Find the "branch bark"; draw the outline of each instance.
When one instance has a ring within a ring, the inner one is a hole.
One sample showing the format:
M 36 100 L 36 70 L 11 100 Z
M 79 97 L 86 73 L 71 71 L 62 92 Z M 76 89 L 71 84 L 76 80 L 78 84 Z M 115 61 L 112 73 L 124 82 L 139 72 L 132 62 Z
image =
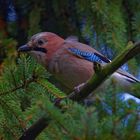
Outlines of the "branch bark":
M 49 122 L 49 121 L 46 117 L 42 117 L 34 123 L 31 127 L 27 129 L 19 139 L 20 140 L 35 140 L 36 137 L 48 126 Z
M 140 53 L 140 41 L 134 44 L 129 42 L 125 50 L 119 55 L 110 63 L 105 66 L 100 70 L 93 75 L 91 79 L 81 88 L 80 92 L 76 92 L 74 91 L 67 97 L 70 99 L 74 101 L 80 101 L 84 99 L 100 85 L 104 82 L 107 77 L 109 76 L 125 63 L 129 60 L 135 56 Z M 41 118 L 26 131 L 24 133 L 19 140 L 29 140 L 27 139 L 33 140 L 37 137 L 40 132 L 47 126 L 49 122 L 48 122 L 46 117 L 43 117 L 43 119 Z M 58 107 L 60 106 L 61 100 L 58 100 L 60 101 L 56 103 L 55 101 L 54 105 Z M 35 130 L 37 131 L 34 131 Z

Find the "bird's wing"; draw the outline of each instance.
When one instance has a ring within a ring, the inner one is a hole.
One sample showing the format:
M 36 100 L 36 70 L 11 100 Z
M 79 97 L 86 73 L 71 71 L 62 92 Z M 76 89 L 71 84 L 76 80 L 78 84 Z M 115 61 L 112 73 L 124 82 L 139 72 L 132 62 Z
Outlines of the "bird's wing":
M 82 58 L 91 62 L 103 63 L 107 63 L 111 62 L 109 59 L 104 56 L 97 53 L 98 52 L 93 52 L 83 51 L 79 49 L 70 47 L 68 49 L 69 52 L 77 56 L 78 57 Z
M 93 48 L 85 44 L 81 43 L 77 41 L 71 41 L 65 40 L 64 46 L 65 46 L 70 53 L 76 56 L 89 61 L 92 62 L 104 63 L 108 63 L 112 61 L 110 60 L 106 57 Z
M 122 70 L 123 69 L 118 69 L 117 72 L 118 73 L 123 76 L 126 80 L 132 83 L 139 82 L 140 82 L 139 80 L 132 75 L 127 72 Z
M 64 44 L 64 48 L 69 52 L 77 57 L 82 58 L 80 59 L 84 59 L 91 62 L 96 62 L 100 64 L 102 65 L 100 66 L 104 66 L 104 65 L 111 62 L 111 60 L 110 60 L 106 57 L 104 56 L 96 50 L 87 45 L 77 42 L 65 42 Z M 120 69 L 119 69 L 115 72 L 117 73 L 129 82 L 132 83 L 140 82 L 139 80 L 132 75 Z
M 102 57 L 104 56 L 97 54 L 99 53 L 93 53 L 82 51 L 78 49 L 74 48 L 68 48 L 69 51 L 75 55 L 83 58 L 86 60 L 93 62 L 102 63 L 107 63 L 111 62 L 110 60 L 105 57 Z M 119 74 L 129 82 L 132 83 L 140 82 L 139 80 L 132 75 L 127 72 L 120 69 L 118 69 L 117 72 Z

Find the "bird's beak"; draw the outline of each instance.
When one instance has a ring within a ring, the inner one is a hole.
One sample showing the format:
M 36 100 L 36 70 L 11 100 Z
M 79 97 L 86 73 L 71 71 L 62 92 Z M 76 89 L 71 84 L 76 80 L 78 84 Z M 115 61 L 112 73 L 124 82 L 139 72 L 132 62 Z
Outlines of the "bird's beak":
M 27 45 L 22 45 L 24 46 L 20 46 L 18 49 L 18 52 L 26 52 L 35 51 L 45 53 L 47 53 L 47 49 L 39 47 L 30 47 Z
M 28 52 L 32 50 L 32 47 L 30 47 L 27 45 L 23 45 L 18 48 L 18 52 Z

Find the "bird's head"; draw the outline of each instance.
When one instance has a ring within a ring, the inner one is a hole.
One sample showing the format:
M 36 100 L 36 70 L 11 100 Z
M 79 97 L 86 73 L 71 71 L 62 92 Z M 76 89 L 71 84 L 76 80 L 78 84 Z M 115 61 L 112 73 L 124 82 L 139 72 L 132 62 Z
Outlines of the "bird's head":
M 26 52 L 32 55 L 36 58 L 38 62 L 44 65 L 47 65 L 43 63 L 47 63 L 48 60 L 51 59 L 52 55 L 56 52 L 56 50 L 60 48 L 62 43 L 64 42 L 64 39 L 63 39 L 57 35 L 53 33 L 49 32 L 40 32 L 42 33 L 38 33 L 32 36 L 31 39 L 27 42 L 28 43 L 24 45 L 20 47 L 19 47 L 18 51 L 21 52 L 25 52 L 26 54 Z

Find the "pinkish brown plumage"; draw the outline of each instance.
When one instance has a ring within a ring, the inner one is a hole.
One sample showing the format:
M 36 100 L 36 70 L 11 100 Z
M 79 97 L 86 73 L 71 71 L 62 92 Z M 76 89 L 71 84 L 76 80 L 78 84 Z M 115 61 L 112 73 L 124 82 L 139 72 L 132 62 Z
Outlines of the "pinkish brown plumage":
M 36 58 L 38 62 L 44 66 L 49 72 L 53 74 L 55 78 L 68 88 L 68 89 L 73 90 L 74 87 L 87 81 L 94 73 L 94 60 L 104 64 L 109 62 L 111 61 L 94 49 L 89 46 L 85 44 L 83 44 L 77 41 L 72 37 L 65 40 L 57 35 L 53 33 L 47 32 L 43 32 L 37 34 L 33 36 L 29 42 L 25 45 L 19 48 L 19 51 L 25 52 L 27 51 Z M 121 86 L 127 89 L 132 83 L 139 82 L 135 77 L 131 75 L 126 72 L 119 70 L 118 71 L 114 73 L 111 77 L 112 78 Z M 68 49 L 71 48 L 73 49 Z

